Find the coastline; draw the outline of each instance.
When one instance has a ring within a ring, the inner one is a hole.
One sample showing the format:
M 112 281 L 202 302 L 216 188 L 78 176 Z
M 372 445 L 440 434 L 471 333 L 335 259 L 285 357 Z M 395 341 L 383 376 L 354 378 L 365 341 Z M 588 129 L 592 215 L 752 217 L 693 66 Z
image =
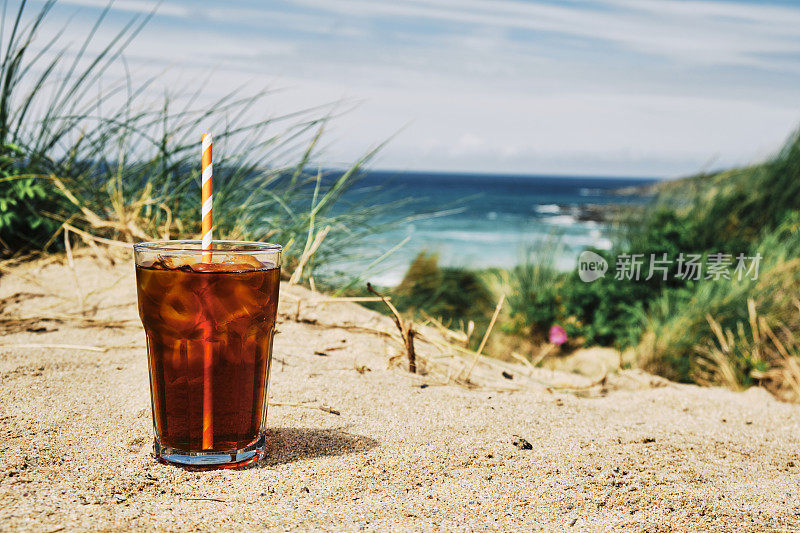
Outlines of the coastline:
M 397 173 L 370 171 L 342 198 L 345 203 L 355 204 L 365 199 L 367 192 L 379 200 L 410 196 L 414 200 L 397 212 L 395 219 L 378 219 L 377 224 L 388 222 L 387 226 L 347 250 L 348 257 L 334 257 L 325 273 L 343 272 L 349 274 L 366 272 L 365 279 L 382 286 L 392 286 L 399 283 L 414 258 L 422 252 L 438 254 L 440 266 L 478 271 L 490 268 L 510 269 L 528 260 L 530 250 L 544 243 L 559 251 L 553 265 L 563 271 L 574 268 L 578 253 L 588 247 L 610 249 L 612 228 L 627 211 L 646 205 L 651 199 L 645 186 L 655 180 L 599 177 L 514 176 L 483 174 L 427 173 Z M 392 254 L 376 266 L 371 264 L 381 253 L 393 249 Z

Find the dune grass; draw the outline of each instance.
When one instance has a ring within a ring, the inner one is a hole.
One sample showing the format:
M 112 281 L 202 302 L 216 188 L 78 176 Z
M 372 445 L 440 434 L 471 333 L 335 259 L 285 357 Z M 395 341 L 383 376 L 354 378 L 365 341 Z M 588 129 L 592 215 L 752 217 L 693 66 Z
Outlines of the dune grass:
M 508 311 L 501 316 L 500 330 L 530 341 L 528 356 L 532 357 L 552 324 L 562 325 L 569 334 L 568 348 L 605 344 L 627 352 L 625 362 L 678 381 L 742 388 L 762 384 L 783 399 L 800 400 L 797 392 L 800 346 L 798 296 L 800 289 L 800 169 L 800 136 L 793 134 L 782 149 L 764 163 L 664 184 L 654 204 L 623 219 L 612 251 L 594 250 L 608 261 L 610 270 L 605 277 L 591 283 L 582 282 L 576 272 L 559 272 L 552 264 L 557 254 L 552 244 L 538 243 L 516 268 L 476 274 L 495 297 L 501 292 L 508 296 Z M 680 254 L 699 254 L 706 265 L 711 254 L 721 253 L 759 258 L 759 275 L 716 279 L 683 280 L 672 276 L 646 279 L 646 270 L 638 281 L 614 279 L 615 259 L 624 253 L 663 256 L 676 260 Z M 434 258 L 421 257 L 413 264 L 398 290 L 402 308 L 406 291 L 417 295 L 412 307 L 444 314 L 452 293 L 459 293 L 459 299 L 480 301 L 482 296 L 462 280 L 446 291 Z M 492 309 L 475 305 L 472 320 L 485 323 Z M 506 338 L 506 351 L 526 348 L 512 338 Z M 447 318 L 458 324 L 457 312 Z
M 343 254 L 349 244 L 371 232 L 375 215 L 387 208 L 375 202 L 342 206 L 341 195 L 356 183 L 361 172 L 379 147 L 368 151 L 346 171 L 324 172 L 319 166 L 319 141 L 327 124 L 334 116 L 334 105 L 280 113 L 255 121 L 250 118 L 269 109 L 269 91 L 247 94 L 237 89 L 208 106 L 195 105 L 201 93 L 180 90 L 154 100 L 150 90 L 158 85 L 158 78 L 140 80 L 131 74 L 119 81 L 109 77 L 110 66 L 123 64 L 125 47 L 136 37 L 150 16 L 133 16 L 119 33 L 106 42 L 99 42 L 98 31 L 107 19 L 110 6 L 96 19 L 94 28 L 77 48 L 61 44 L 67 28 L 53 37 L 41 35 L 41 27 L 56 2 L 50 1 L 34 13 L 23 3 L 7 18 L 5 2 L 0 64 L 0 245 L 6 255 L 28 251 L 59 249 L 65 237 L 128 243 L 139 240 L 194 237 L 200 233 L 200 135 L 212 124 L 215 144 L 215 238 L 268 240 L 284 244 L 288 263 L 297 265 L 317 239 L 316 259 Z M 304 276 L 313 275 L 314 257 L 306 257 Z M 102 51 L 91 57 L 87 50 L 99 47 Z

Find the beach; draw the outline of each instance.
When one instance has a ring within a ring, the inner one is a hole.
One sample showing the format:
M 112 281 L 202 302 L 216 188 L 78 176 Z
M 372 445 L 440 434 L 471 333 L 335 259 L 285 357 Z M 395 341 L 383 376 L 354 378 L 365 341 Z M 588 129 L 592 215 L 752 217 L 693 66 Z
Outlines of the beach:
M 469 387 L 445 378 L 464 367 L 461 358 L 443 355 L 435 346 L 445 342 L 440 331 L 421 327 L 420 357 L 430 362 L 424 375 L 407 372 L 391 319 L 348 302 L 334 302 L 300 287 L 283 286 L 269 392 L 268 459 L 247 470 L 194 473 L 158 464 L 151 458 L 152 430 L 144 338 L 136 310 L 132 260 L 120 255 L 111 266 L 85 252 L 69 260 L 63 256 L 5 266 L 0 281 L 4 334 L 0 351 L 0 446 L 0 529 L 50 532 L 77 530 L 351 530 L 722 531 L 789 531 L 800 527 L 800 407 L 778 402 L 759 387 L 742 392 L 677 384 L 633 370 L 588 377 L 480 359 Z
M 231 2 L 50 0 L 4 4 L 0 43 L 0 531 L 396 531 L 800 532 L 800 140 L 798 2 L 615 2 L 433 2 L 427 1 Z M 203 467 L 243 465 L 239 470 L 189 471 L 159 461 Z M 134 253 L 146 327 L 139 318 Z

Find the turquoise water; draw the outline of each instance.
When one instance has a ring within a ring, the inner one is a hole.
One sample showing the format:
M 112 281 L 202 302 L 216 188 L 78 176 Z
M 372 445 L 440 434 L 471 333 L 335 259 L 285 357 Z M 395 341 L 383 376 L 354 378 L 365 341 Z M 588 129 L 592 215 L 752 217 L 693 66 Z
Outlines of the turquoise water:
M 541 242 L 556 239 L 561 249 L 553 261 L 562 269 L 572 268 L 580 251 L 589 246 L 610 248 L 609 228 L 594 220 L 584 220 L 588 207 L 612 204 L 642 204 L 650 201 L 647 197 L 619 194 L 618 189 L 652 183 L 658 180 L 642 178 L 535 176 L 371 171 L 342 199 L 356 202 L 381 190 L 380 200 L 412 197 L 412 203 L 403 209 L 403 217 L 420 216 L 372 236 L 361 244 L 362 252 L 348 260 L 347 270 L 351 272 L 364 268 L 374 259 L 376 250 L 387 250 L 409 238 L 399 250 L 367 273 L 366 278 L 379 285 L 394 285 L 400 281 L 409 264 L 421 250 L 438 253 L 440 265 L 476 268 L 509 267 L 518 264 L 529 248 L 548 249 Z M 443 216 L 428 216 L 443 211 Z

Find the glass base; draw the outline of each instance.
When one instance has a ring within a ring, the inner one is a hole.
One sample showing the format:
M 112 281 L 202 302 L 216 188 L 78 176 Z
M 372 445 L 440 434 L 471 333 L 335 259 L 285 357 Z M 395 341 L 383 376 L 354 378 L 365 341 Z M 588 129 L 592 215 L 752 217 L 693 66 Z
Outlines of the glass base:
M 223 469 L 236 469 L 255 463 L 265 457 L 266 433 L 262 432 L 257 441 L 242 449 L 227 451 L 195 452 L 190 452 L 179 450 L 161 445 L 158 439 L 154 439 L 154 455 L 157 461 L 166 464 L 180 467 L 187 470 L 200 471 Z

